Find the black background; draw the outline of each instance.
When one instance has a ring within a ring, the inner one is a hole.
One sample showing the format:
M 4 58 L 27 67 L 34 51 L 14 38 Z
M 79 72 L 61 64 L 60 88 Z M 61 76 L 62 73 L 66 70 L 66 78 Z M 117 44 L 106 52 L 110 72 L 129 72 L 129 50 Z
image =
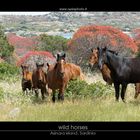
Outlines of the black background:
M 31 134 L 31 135 L 36 137 L 36 135 L 43 136 L 49 135 L 49 131 L 43 131 L 46 130 L 58 130 L 58 126 L 61 125 L 73 125 L 88 126 L 88 130 L 95 130 L 97 136 L 100 135 L 126 135 L 128 136 L 134 134 L 132 135 L 140 134 L 140 122 L 0 122 L 0 134 L 6 136 L 10 136 L 16 133 L 16 137 L 21 139 L 23 137 L 18 137 L 18 134 L 24 136 L 26 136 L 26 134 Z M 106 1 L 102 0 L 94 1 L 82 1 L 76 0 L 78 1 L 64 1 L 66 0 L 61 1 L 51 0 L 52 1 L 44 0 L 33 0 L 23 1 L 20 0 L 16 1 L 2 1 L 0 5 L 0 11 L 6 11 L 10 12 L 17 11 L 56 11 L 60 12 L 62 11 L 66 12 L 73 11 L 86 11 L 123 11 L 121 12 L 130 11 L 138 11 L 140 10 L 139 3 L 135 1 Z M 60 10 L 61 8 L 65 8 L 67 10 Z M 87 9 L 85 10 L 81 10 L 82 8 Z M 71 9 L 73 10 L 68 10 Z

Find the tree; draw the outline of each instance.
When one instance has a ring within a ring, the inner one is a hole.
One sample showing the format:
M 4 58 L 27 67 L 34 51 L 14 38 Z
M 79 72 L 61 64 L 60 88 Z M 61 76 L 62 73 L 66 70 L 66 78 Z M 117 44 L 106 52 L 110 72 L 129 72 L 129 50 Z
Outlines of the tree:
M 59 51 L 66 51 L 67 49 L 67 43 L 68 39 L 65 38 L 60 36 L 52 36 L 44 34 L 40 35 L 40 44 L 38 46 L 37 50 L 45 51 L 49 51 L 50 52 L 55 53 Z
M 137 52 L 138 49 L 133 39 L 129 37 L 129 36 L 125 34 L 120 30 L 111 26 L 99 26 L 91 25 L 89 26 L 84 26 L 79 29 L 74 35 L 72 39 L 68 41 L 68 47 L 69 52 L 71 55 L 73 62 L 82 66 L 84 66 L 87 62 L 88 61 L 91 48 L 101 47 L 105 47 L 105 46 L 111 49 L 116 51 L 120 54 L 124 56 L 130 56 L 136 52 Z
M 11 56 L 12 56 L 14 49 L 14 47 L 8 43 L 7 39 L 4 33 L 3 28 L 4 27 L 0 26 L 0 57 L 5 60 L 8 61 Z

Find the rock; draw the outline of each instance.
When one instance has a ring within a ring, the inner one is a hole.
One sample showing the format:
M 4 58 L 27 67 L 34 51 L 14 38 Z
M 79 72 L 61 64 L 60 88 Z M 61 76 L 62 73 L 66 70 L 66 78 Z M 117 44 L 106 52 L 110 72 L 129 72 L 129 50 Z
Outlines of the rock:
M 21 111 L 21 109 L 19 108 L 15 108 L 13 109 L 9 112 L 9 116 L 10 118 L 14 118 L 18 116 Z

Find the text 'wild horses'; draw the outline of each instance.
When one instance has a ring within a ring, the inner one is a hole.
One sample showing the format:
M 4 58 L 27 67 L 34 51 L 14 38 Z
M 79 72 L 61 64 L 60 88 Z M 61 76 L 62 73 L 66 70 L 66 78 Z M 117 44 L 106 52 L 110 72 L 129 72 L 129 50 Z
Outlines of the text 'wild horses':
M 140 66 L 140 58 L 134 58 L 122 57 L 118 55 L 113 51 L 109 50 L 105 47 L 106 48 L 98 48 L 99 55 L 99 59 L 98 64 L 100 69 L 102 70 L 104 64 L 106 64 L 110 70 L 111 72 L 111 77 L 113 81 L 115 89 L 115 94 L 117 102 L 119 99 L 120 85 L 122 85 L 121 93 L 121 97 L 124 102 L 125 102 L 125 94 L 127 86 L 130 83 L 139 83 L 140 81 L 140 68 L 137 67 Z

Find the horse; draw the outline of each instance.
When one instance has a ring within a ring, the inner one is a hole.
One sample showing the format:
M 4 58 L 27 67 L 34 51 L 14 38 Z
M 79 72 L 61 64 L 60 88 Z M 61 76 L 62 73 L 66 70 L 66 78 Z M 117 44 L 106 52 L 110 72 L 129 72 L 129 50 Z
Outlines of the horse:
M 138 69 L 138 67 L 140 64 L 140 58 L 123 57 L 118 55 L 111 50 L 109 50 L 105 47 L 106 48 L 99 48 L 98 46 L 99 55 L 99 59 L 98 64 L 100 69 L 102 70 L 103 66 L 103 64 L 106 64 L 110 70 L 111 72 L 111 77 L 113 80 L 115 90 L 115 94 L 116 100 L 117 102 L 119 99 L 120 84 L 121 86 L 122 84 L 121 94 L 121 98 L 124 103 L 125 101 L 125 94 L 127 87 L 128 84 L 131 83 L 139 83 L 140 81 L 140 69 Z
M 22 82 L 21 80 L 22 91 L 27 94 L 29 89 L 30 91 L 32 88 L 32 74 L 33 73 L 29 72 L 29 66 L 25 65 L 21 65 L 22 71 Z
M 77 79 L 78 78 L 82 80 L 84 79 L 84 74 L 82 72 L 80 67 L 72 63 L 67 63 L 65 60 L 65 54 L 61 56 L 59 55 L 61 54 L 57 54 L 57 60 L 56 64 L 52 65 L 50 65 L 47 63 L 48 68 L 47 73 L 46 79 L 47 79 L 48 88 L 52 89 L 53 94 L 52 101 L 55 102 L 55 93 L 57 89 L 59 90 L 58 99 L 59 100 L 63 101 L 64 99 L 64 91 L 67 86 L 68 82 L 71 80 Z
M 106 64 L 104 64 L 102 70 L 101 71 L 103 78 L 107 83 L 107 84 L 112 85 L 113 82 L 111 78 L 111 72 L 109 68 L 108 68 Z M 92 53 L 90 57 L 89 58 L 89 65 L 91 69 L 95 66 L 94 65 L 98 64 L 98 49 L 96 48 L 92 49 L 91 48 Z M 140 83 L 135 83 L 135 94 L 134 98 L 136 99 L 138 96 L 140 92 Z
M 112 85 L 113 82 L 111 76 L 111 72 L 109 68 L 108 68 L 106 64 L 103 64 L 103 67 L 101 71 L 103 79 L 105 80 L 103 81 L 106 81 L 108 85 Z M 91 52 L 92 52 L 89 58 L 89 65 L 91 69 L 95 66 L 94 65 L 98 64 L 98 49 L 96 48 L 92 49 L 91 48 Z
M 46 72 L 44 72 L 43 67 L 44 67 L 44 63 L 42 64 L 37 64 L 36 62 L 36 69 L 34 70 L 33 71 L 32 77 L 33 89 L 35 92 L 37 99 L 38 97 L 39 92 L 38 89 L 41 89 L 42 99 L 43 101 L 45 98 L 45 94 L 48 95 L 46 87 L 47 82 L 46 81 Z

